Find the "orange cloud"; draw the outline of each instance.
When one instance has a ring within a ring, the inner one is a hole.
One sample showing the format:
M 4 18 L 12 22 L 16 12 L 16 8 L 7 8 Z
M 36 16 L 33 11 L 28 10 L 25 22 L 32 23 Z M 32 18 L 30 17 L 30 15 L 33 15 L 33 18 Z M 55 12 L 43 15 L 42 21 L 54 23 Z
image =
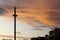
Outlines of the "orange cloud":
M 5 14 L 8 17 L 12 18 L 12 15 L 13 15 L 13 8 L 15 6 L 17 7 L 17 14 L 19 19 L 22 19 L 24 21 L 28 22 L 30 24 L 35 26 L 42 26 L 37 24 L 42 24 L 46 26 L 58 26 L 59 27 L 60 26 L 60 0 L 30 0 L 30 1 L 29 0 L 26 0 L 24 1 L 24 0 L 20 0 L 20 1 L 19 0 L 18 1 L 17 0 L 13 2 L 11 1 L 12 4 L 7 5 L 9 4 L 3 5 L 4 7 L 3 8 L 5 8 L 7 12 L 4 13 L 7 13 Z M 9 2 L 7 2 L 8 4 Z M 5 1 L 6 2 L 6 1 Z M 1 5 L 2 5 L 2 4 Z M 7 9 L 6 8 L 7 8 Z

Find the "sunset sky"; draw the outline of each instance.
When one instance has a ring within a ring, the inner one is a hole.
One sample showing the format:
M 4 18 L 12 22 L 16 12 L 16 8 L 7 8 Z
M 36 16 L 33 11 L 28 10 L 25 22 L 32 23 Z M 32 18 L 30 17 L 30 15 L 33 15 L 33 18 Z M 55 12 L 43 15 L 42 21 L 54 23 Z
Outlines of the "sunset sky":
M 3 35 L 13 35 L 14 31 L 13 33 L 14 28 L 13 24 L 14 26 L 13 21 L 13 16 L 12 16 L 14 12 L 13 13 L 14 9 L 13 11 L 14 6 L 17 7 L 17 16 L 18 14 L 17 19 L 17 32 L 21 32 L 21 34 L 16 33 L 18 34 L 16 35 L 19 35 L 27 37 L 32 37 L 36 36 L 34 37 L 39 36 L 44 36 L 45 34 L 49 34 L 48 33 L 51 29 L 50 28 L 60 27 L 60 0 L 0 0 L 0 34 Z

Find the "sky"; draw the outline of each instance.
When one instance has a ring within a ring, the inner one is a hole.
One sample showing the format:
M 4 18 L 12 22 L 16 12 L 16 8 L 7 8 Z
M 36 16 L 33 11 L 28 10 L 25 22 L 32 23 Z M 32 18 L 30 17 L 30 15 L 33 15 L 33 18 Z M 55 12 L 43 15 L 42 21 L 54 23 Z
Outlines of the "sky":
M 21 32 L 21 36 L 26 36 L 27 34 L 27 37 L 42 36 L 46 35 L 44 34 L 48 34 L 48 33 L 51 29 L 49 28 L 53 28 L 58 27 L 60 28 L 60 0 L 0 0 L 0 18 L 1 24 L 0 22 L 1 26 L 0 24 L 1 28 L 0 27 L 1 31 L 0 29 L 1 33 L 2 34 L 6 35 L 9 34 L 7 35 L 13 34 L 13 31 L 12 30 L 14 29 L 13 24 L 13 16 L 12 16 L 14 12 L 13 13 L 14 10 L 13 9 L 15 5 L 17 8 L 17 16 L 18 14 L 17 19 L 17 31 Z M 5 28 L 4 29 L 4 30 L 1 29 Z M 4 21 L 3 22 L 3 20 L 4 20 Z M 9 31 L 8 32 L 8 30 L 9 30 Z M 5 31 L 5 32 L 4 33 L 4 31 Z

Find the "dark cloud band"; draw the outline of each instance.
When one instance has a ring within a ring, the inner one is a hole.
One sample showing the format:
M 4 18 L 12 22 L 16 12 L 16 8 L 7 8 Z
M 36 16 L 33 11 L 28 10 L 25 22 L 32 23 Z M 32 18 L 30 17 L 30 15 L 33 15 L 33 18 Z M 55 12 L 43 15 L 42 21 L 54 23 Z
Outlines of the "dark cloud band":
M 0 15 L 4 15 L 6 11 L 5 9 L 1 8 L 0 9 Z

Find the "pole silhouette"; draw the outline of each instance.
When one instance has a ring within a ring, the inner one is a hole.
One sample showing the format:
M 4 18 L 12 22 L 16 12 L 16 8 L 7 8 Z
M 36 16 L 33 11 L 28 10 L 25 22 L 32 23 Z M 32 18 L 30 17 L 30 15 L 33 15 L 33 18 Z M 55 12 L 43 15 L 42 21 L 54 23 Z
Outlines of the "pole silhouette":
M 17 15 L 16 14 L 16 7 L 14 7 L 14 16 L 13 14 L 14 18 L 14 40 L 16 40 L 16 19 Z

